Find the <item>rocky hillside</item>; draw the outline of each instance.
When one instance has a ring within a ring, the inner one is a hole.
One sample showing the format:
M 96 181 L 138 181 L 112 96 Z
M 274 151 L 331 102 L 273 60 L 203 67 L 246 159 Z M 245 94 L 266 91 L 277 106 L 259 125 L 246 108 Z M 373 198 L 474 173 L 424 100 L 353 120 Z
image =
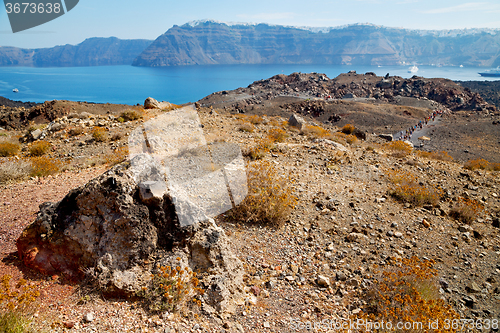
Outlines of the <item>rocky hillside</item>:
M 62 45 L 51 48 L 31 49 L 23 49 L 12 47 L 0 47 L 0 66 L 27 66 L 46 67 L 53 66 L 57 67 L 74 66 L 93 66 L 116 65 L 130 65 L 135 58 L 152 42 L 144 39 L 132 40 L 122 40 L 115 37 L 109 38 L 90 38 L 77 45 Z
M 480 30 L 476 31 L 448 32 L 441 31 L 433 32 L 381 27 L 372 25 L 355 25 L 339 28 L 329 28 L 318 31 L 313 29 L 289 27 L 263 24 L 253 25 L 248 24 L 232 25 L 210 21 L 203 21 L 173 27 L 159 37 L 132 63 L 136 66 L 166 66 L 222 64 L 322 64 L 355 65 L 395 65 L 404 63 L 437 64 L 449 65 L 494 66 L 500 65 L 500 35 L 495 31 Z
M 128 134 L 149 120 L 168 113 L 160 109 L 141 110 L 143 119 L 120 121 L 121 111 L 109 105 L 65 104 L 73 113 L 45 120 L 44 139 L 51 147 L 44 156 L 63 161 L 67 171 L 48 177 L 34 177 L 22 182 L 0 186 L 0 275 L 11 274 L 16 282 L 22 276 L 41 291 L 38 316 L 33 316 L 35 331 L 70 332 L 309 332 L 306 323 L 341 324 L 364 313 L 378 315 L 375 295 L 391 296 L 390 291 L 378 289 L 383 283 L 382 273 L 401 272 L 397 267 L 421 268 L 414 273 L 431 272 L 422 277 L 410 276 L 421 287 L 430 292 L 426 296 L 450 306 L 454 311 L 430 313 L 438 320 L 459 318 L 474 326 L 500 317 L 500 182 L 497 171 L 465 169 L 463 162 L 438 159 L 447 155 L 423 155 L 419 150 L 398 151 L 383 139 L 369 133 L 365 139 L 348 140 L 337 124 L 357 113 L 374 120 L 385 111 L 388 127 L 392 115 L 414 121 L 432 111 L 423 104 L 443 108 L 424 99 L 411 99 L 418 107 L 339 100 L 325 102 L 324 107 L 341 104 L 345 113 L 337 123 L 321 124 L 312 112 L 301 120 L 292 109 L 306 115 L 308 107 L 321 104 L 318 100 L 287 96 L 287 118 L 265 115 L 280 107 L 283 96 L 263 100 L 253 111 L 262 115 L 237 114 L 228 106 L 199 106 L 197 112 L 208 143 L 226 142 L 238 145 L 245 154 L 251 170 L 273 165 L 273 173 L 249 172 L 249 191 L 279 185 L 288 187 L 284 199 L 296 196 L 294 207 L 281 227 L 234 218 L 231 214 L 224 214 L 197 229 L 178 229 L 173 214 L 169 216 L 168 196 L 147 198 L 138 185 L 132 182 L 125 163 L 107 171 L 86 166 L 99 164 L 128 144 Z M 106 287 L 125 286 L 141 271 L 167 265 L 192 266 L 199 272 L 200 287 L 206 292 L 183 311 L 163 310 L 155 313 L 133 298 L 126 301 L 103 297 L 98 284 L 87 289 L 70 281 L 64 264 L 83 265 L 84 261 L 71 258 L 86 259 L 91 269 L 79 270 Z M 482 118 L 482 111 L 447 111 L 453 125 L 464 132 Z M 38 141 L 24 143 L 16 159 L 0 158 L 0 166 L 15 165 L 29 158 L 29 151 Z M 13 140 L 26 132 L 10 129 L 0 131 L 5 139 Z M 447 131 L 449 123 L 444 116 L 428 127 Z M 96 140 L 91 134 L 96 126 L 107 132 L 108 140 Z M 398 178 L 409 182 L 406 201 L 401 195 Z M 425 203 L 412 196 L 412 189 L 428 196 Z M 283 134 L 267 147 L 262 143 L 274 134 Z M 160 241 L 171 237 L 175 241 L 173 250 Z M 251 151 L 262 151 L 258 161 L 250 161 Z M 239 92 L 225 92 L 213 96 L 237 97 Z M 290 114 L 301 123 L 302 129 L 291 125 Z M 393 297 L 391 305 L 400 310 L 399 297 Z M 227 307 L 214 310 L 214 298 Z M 472 214 L 470 219 L 456 213 L 462 209 Z M 321 74 L 302 74 L 300 78 L 317 77 Z M 376 117 L 367 110 L 368 106 L 376 107 Z M 429 263 L 433 270 L 423 270 L 423 263 Z M 40 271 L 27 270 L 23 262 Z M 365 77 L 350 75 L 350 81 Z M 472 140 L 460 137 L 462 145 Z M 195 150 L 182 156 L 197 156 Z M 230 290 L 241 285 L 242 291 Z M 469 116 L 453 118 L 466 112 Z

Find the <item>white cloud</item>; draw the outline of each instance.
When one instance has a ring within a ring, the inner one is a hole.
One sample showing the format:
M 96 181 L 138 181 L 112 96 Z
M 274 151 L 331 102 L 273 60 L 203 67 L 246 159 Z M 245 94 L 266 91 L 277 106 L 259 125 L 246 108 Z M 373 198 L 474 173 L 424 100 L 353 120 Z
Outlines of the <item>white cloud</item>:
M 423 13 L 430 14 L 435 14 L 452 13 L 456 12 L 477 11 L 484 11 L 489 13 L 500 10 L 500 5 L 496 4 L 492 4 L 487 2 L 471 2 L 453 6 L 447 7 L 434 9 L 423 11 Z

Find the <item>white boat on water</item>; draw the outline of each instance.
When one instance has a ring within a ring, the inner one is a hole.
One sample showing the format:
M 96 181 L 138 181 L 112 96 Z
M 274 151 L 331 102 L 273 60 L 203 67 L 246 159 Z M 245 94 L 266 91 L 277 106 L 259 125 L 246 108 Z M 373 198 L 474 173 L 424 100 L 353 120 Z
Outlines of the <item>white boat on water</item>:
M 418 72 L 419 69 L 418 68 L 416 65 L 411 66 L 413 67 L 409 67 L 408 72 L 410 73 L 414 73 Z
M 20 91 L 16 88 L 14 88 L 13 91 L 14 93 L 18 93 Z

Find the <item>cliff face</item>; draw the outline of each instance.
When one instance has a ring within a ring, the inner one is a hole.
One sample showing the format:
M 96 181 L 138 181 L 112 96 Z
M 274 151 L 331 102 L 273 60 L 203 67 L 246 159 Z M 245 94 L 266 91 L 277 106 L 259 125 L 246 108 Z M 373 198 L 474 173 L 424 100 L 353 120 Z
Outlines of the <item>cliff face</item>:
M 500 33 L 480 30 L 460 33 L 438 32 L 430 32 L 379 27 L 371 25 L 357 25 L 315 32 L 308 29 L 261 24 L 255 25 L 230 25 L 209 21 L 200 23 L 175 26 L 159 37 L 132 63 L 136 66 L 161 66 L 227 64 L 348 64 L 371 65 L 397 65 L 406 62 L 415 62 L 425 64 L 492 66 L 500 65 Z
M 118 65 L 130 65 L 133 61 L 145 48 L 151 44 L 151 40 L 123 40 L 113 37 L 108 38 L 90 38 L 77 45 L 64 45 L 51 48 L 33 49 L 23 49 L 11 47 L 0 47 L 0 66 L 25 66 L 48 67 L 87 66 Z

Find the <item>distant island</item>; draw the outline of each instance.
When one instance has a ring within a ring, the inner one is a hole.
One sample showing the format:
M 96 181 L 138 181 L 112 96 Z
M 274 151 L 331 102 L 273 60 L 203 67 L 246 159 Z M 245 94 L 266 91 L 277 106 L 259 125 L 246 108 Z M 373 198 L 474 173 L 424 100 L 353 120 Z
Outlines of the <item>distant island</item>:
M 225 23 L 208 20 L 203 20 L 172 27 L 154 41 L 146 40 L 123 40 L 116 38 L 91 38 L 75 46 L 67 45 L 41 49 L 24 49 L 9 47 L 0 47 L 0 66 L 80 66 L 127 65 L 152 67 L 194 65 L 241 64 L 318 64 L 341 65 L 408 65 L 412 64 L 444 66 L 476 66 L 493 67 L 500 66 L 500 29 L 428 30 L 413 30 L 383 27 L 370 24 L 358 24 L 332 28 L 291 27 L 265 24 Z
M 13 47 L 0 47 L 0 66 L 23 66 L 46 67 L 64 67 L 87 66 L 128 65 L 130 65 L 139 54 L 153 42 L 145 39 L 125 40 L 114 37 L 104 38 L 98 38 L 96 37 L 87 39 L 83 42 L 77 45 L 63 45 L 50 48 L 29 49 L 25 49 Z

